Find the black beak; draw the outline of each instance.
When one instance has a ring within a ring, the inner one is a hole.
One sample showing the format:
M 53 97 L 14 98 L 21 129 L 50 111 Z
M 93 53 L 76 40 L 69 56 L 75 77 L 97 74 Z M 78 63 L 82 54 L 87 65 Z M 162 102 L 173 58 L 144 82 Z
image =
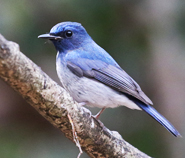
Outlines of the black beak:
M 39 35 L 38 38 L 49 39 L 49 40 L 52 39 L 57 40 L 58 39 L 62 39 L 62 37 L 58 36 L 56 36 L 48 34 L 41 34 L 43 35 Z

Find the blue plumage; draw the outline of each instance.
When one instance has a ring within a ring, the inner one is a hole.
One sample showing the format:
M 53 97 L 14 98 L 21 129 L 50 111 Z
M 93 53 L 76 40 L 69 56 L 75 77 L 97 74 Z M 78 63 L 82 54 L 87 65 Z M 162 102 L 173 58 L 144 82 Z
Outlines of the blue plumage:
M 58 51 L 56 64 L 57 68 L 57 72 L 60 80 L 63 86 L 77 102 L 81 103 L 85 103 L 87 106 L 98 107 L 103 109 L 97 117 L 97 119 L 106 107 L 114 108 L 120 106 L 125 106 L 132 109 L 142 110 L 146 112 L 163 126 L 175 136 L 180 136 L 180 133 L 175 129 L 171 123 L 154 109 L 151 105 L 153 104 L 151 100 L 147 97 L 136 82 L 126 73 L 106 51 L 95 43 L 89 35 L 81 24 L 74 22 L 64 22 L 56 25 L 51 29 L 49 34 L 40 35 L 39 38 L 43 38 L 51 40 L 55 46 L 56 50 Z

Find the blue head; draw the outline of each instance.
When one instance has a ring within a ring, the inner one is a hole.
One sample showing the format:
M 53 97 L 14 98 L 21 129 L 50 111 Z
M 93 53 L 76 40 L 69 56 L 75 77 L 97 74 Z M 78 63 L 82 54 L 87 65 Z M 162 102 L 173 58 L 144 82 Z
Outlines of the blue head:
M 55 46 L 58 51 L 63 52 L 70 50 L 76 49 L 83 46 L 85 44 L 92 41 L 91 37 L 88 34 L 85 29 L 80 23 L 74 22 L 62 22 L 57 24 L 51 29 L 49 34 L 44 34 L 39 36 L 39 38 L 43 38 L 51 40 Z

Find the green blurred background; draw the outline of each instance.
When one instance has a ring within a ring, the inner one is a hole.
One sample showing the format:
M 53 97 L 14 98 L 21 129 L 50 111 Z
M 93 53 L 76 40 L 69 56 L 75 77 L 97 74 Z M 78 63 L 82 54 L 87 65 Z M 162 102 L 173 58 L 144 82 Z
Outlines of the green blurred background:
M 55 63 L 56 51 L 51 43 L 37 38 L 38 35 L 49 32 L 52 26 L 60 22 L 67 21 L 72 21 L 81 22 L 93 39 L 113 56 L 120 65 L 126 71 L 139 83 L 143 90 L 151 99 L 154 103 L 154 107 L 174 124 L 183 136 L 185 135 L 185 34 L 185 1 L 181 0 L 157 0 L 153 1 L 141 0 L 54 0 L 0 0 L 0 33 L 8 39 L 18 43 L 22 52 L 37 64 L 53 79 L 60 84 L 56 74 Z M 79 151 L 77 147 L 65 137 L 59 130 L 55 128 L 43 118 L 15 92 L 0 79 L 0 158 L 68 158 L 77 157 Z M 185 142 L 184 138 L 175 138 L 155 121 L 143 112 L 131 110 L 124 107 L 120 107 L 115 109 L 108 109 L 101 115 L 100 119 L 108 129 L 118 131 L 123 137 L 127 141 L 142 151 L 153 157 L 160 158 L 185 158 Z M 94 115 L 99 109 L 95 108 L 91 110 Z M 80 158 L 88 157 L 85 153 Z

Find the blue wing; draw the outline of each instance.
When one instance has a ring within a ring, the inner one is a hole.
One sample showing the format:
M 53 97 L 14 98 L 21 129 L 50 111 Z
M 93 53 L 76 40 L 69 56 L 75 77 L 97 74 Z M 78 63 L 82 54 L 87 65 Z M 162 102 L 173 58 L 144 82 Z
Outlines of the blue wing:
M 110 65 L 102 61 L 98 60 L 93 60 L 82 58 L 78 58 L 78 59 L 67 61 L 67 65 L 68 67 L 72 72 L 80 77 L 84 76 L 87 77 L 95 79 L 118 91 L 128 94 L 140 100 L 146 104 L 152 104 L 152 102 L 144 93 L 141 89 L 139 85 L 123 70 L 120 67 L 116 66 Z

